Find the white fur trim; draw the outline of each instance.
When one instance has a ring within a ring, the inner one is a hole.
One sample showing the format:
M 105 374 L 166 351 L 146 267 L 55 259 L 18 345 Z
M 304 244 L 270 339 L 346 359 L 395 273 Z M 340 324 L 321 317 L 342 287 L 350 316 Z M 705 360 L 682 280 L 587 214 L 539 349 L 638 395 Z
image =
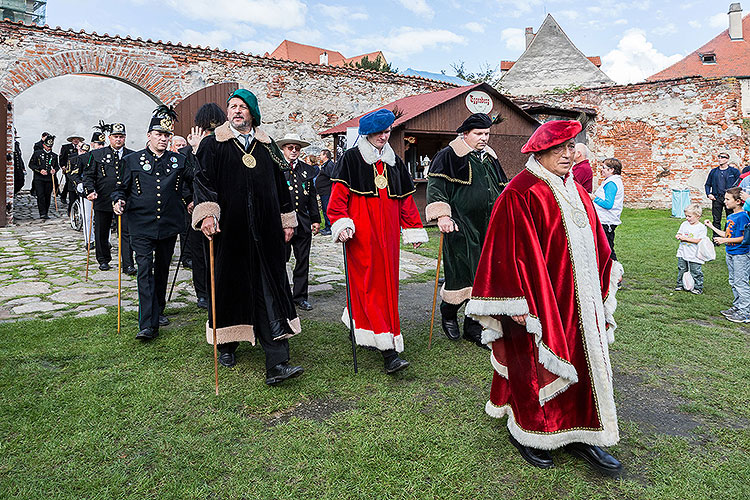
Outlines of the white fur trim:
M 545 386 L 540 388 L 539 393 L 540 406 L 544 406 L 545 403 L 564 391 L 574 382 L 561 377 L 558 377 L 557 379 Z
M 465 156 L 475 150 L 464 141 L 463 134 L 459 134 L 457 138 L 452 140 L 449 145 L 454 152 L 457 156 L 461 157 Z M 495 159 L 497 159 L 497 155 L 493 149 L 487 144 L 483 150 L 485 152 Z
M 492 365 L 494 369 L 498 374 L 508 380 L 508 371 L 506 366 L 502 364 L 495 358 L 494 353 L 490 353 L 490 360 Z
M 402 234 L 403 244 L 423 243 L 427 242 L 429 238 L 425 229 L 423 228 L 402 228 Z
M 366 136 L 360 136 L 357 145 L 359 151 L 365 163 L 372 165 L 376 163 L 379 158 L 384 163 L 393 166 L 396 164 L 396 158 L 395 153 L 389 143 L 384 144 L 382 155 L 379 155 L 378 150 L 367 140 Z
M 607 339 L 610 344 L 614 341 L 614 332 L 617 326 L 614 316 L 617 306 L 617 300 L 616 295 L 618 288 L 618 283 L 624 274 L 624 269 L 622 265 L 619 261 L 614 261 L 611 268 L 609 287 L 607 297 L 604 303 L 605 318 L 607 325 L 609 325 L 606 331 Z
M 440 201 L 436 201 L 426 205 L 425 210 L 425 217 L 427 222 L 438 219 L 441 217 L 445 216 L 452 217 L 452 211 L 451 207 L 448 203 Z
M 619 433 L 615 427 L 614 433 L 606 430 L 598 430 L 576 429 L 551 433 L 529 432 L 519 427 L 516 422 L 512 409 L 510 405 L 496 406 L 489 400 L 485 406 L 485 413 L 494 418 L 501 418 L 508 415 L 508 428 L 511 435 L 522 445 L 538 449 L 551 450 L 557 449 L 572 443 L 579 442 L 602 447 L 615 445 L 619 440 Z
M 191 225 L 196 231 L 200 231 L 203 219 L 210 216 L 214 216 L 218 222 L 220 219 L 220 206 L 214 202 L 202 202 L 195 206 L 192 214 Z
M 234 325 L 232 326 L 217 328 L 217 344 L 222 344 L 232 342 L 236 342 L 245 341 L 249 342 L 253 345 L 255 345 L 254 325 Z M 208 343 L 213 345 L 213 333 L 208 321 L 206 321 L 206 339 Z
M 510 316 L 528 314 L 529 312 L 527 301 L 523 296 L 518 298 L 496 299 L 486 299 L 472 298 L 466 306 L 466 314 L 481 322 L 482 318 L 486 316 L 493 316 L 506 315 Z
M 282 227 L 286 229 L 289 228 L 294 228 L 298 226 L 298 220 L 296 212 L 292 211 L 287 213 L 281 213 L 281 219 Z
M 331 236 L 333 242 L 337 242 L 340 234 L 344 229 L 351 229 L 354 234 L 356 232 L 353 220 L 350 218 L 341 218 L 332 223 L 331 229 Z
M 402 334 L 395 334 L 390 332 L 376 333 L 370 330 L 362 329 L 356 327 L 356 323 L 352 317 L 352 324 L 354 324 L 354 331 L 356 344 L 363 346 L 374 347 L 381 351 L 393 349 L 397 352 L 403 352 L 404 347 Z M 345 307 L 341 319 L 346 327 L 350 328 L 348 308 Z
M 457 290 L 446 290 L 444 283 L 440 291 L 440 295 L 442 300 L 450 304 L 456 305 L 460 305 L 465 301 L 471 298 L 472 287 L 467 287 Z

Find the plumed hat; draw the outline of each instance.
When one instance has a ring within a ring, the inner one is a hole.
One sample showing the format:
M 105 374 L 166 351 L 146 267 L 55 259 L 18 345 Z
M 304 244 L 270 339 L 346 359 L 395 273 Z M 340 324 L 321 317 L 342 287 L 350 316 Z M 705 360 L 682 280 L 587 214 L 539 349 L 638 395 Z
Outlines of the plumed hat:
M 582 126 L 580 122 L 573 120 L 554 120 L 545 123 L 538 128 L 536 130 L 522 148 L 520 153 L 529 153 L 542 151 L 563 143 L 575 137 L 582 130 Z
M 227 100 L 227 105 L 232 98 L 238 98 L 245 102 L 249 109 L 256 126 L 261 125 L 261 115 L 256 96 L 251 92 L 245 89 L 238 89 L 233 92 Z
M 97 143 L 101 144 L 105 143 L 106 139 L 106 137 L 104 133 L 100 132 L 94 132 L 91 139 L 90 143 Z
M 54 145 L 55 138 L 56 137 L 52 135 L 48 135 L 44 140 L 44 145 L 51 147 Z
M 177 120 L 177 114 L 173 106 L 167 106 L 162 104 L 155 109 L 149 125 L 148 132 L 154 131 L 158 131 L 170 134 L 174 134 L 174 124 Z
M 456 132 L 460 133 L 468 131 L 475 129 L 487 129 L 491 127 L 493 123 L 493 121 L 490 116 L 484 113 L 474 113 L 467 118 L 457 129 Z
M 208 131 L 212 131 L 222 124 L 227 121 L 227 117 L 223 110 L 215 103 L 211 102 L 202 105 L 197 111 L 194 119 L 194 123 L 196 126 Z
M 106 135 L 110 130 L 110 125 L 106 124 L 103 120 L 100 120 L 98 124 L 93 127 L 95 131 L 92 136 L 91 142 L 94 143 L 104 144 L 106 140 Z
M 126 135 L 126 131 L 125 126 L 123 123 L 114 123 L 110 125 L 110 134 L 119 134 Z
M 359 123 L 359 134 L 364 136 L 384 131 L 385 130 L 392 125 L 396 118 L 393 112 L 387 109 L 380 109 L 367 114 L 360 118 Z

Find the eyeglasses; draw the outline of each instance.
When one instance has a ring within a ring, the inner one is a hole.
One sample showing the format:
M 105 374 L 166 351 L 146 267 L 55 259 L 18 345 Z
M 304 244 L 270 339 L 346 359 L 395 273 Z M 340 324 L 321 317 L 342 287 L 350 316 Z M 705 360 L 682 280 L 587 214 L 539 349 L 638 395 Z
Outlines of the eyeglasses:
M 302 148 L 298 145 L 296 145 L 288 144 L 290 145 L 286 145 L 285 148 L 294 151 L 300 151 L 301 149 Z
M 725 155 L 719 155 L 718 158 L 721 159 L 729 159 L 729 156 Z

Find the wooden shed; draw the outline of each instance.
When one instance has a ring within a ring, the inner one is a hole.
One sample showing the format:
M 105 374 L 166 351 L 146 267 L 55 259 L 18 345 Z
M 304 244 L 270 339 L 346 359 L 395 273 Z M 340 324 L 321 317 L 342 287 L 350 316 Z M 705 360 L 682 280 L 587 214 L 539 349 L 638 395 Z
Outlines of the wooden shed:
M 510 178 L 524 168 L 527 156 L 520 153 L 522 146 L 540 123 L 486 82 L 467 86 L 453 88 L 431 93 L 406 97 L 371 110 L 390 109 L 398 115 L 393 125 L 390 143 L 397 155 L 403 159 L 410 171 L 416 186 L 415 200 L 420 211 L 424 217 L 426 186 L 424 165 L 433 159 L 436 153 L 457 136 L 455 131 L 468 116 L 475 112 L 483 112 L 493 117 L 500 115 L 504 120 L 490 129 L 489 145 L 494 149 L 504 170 Z M 335 154 L 337 159 L 352 144 L 347 144 L 347 130 L 352 130 L 358 126 L 359 116 L 322 132 L 321 137 L 334 136 Z

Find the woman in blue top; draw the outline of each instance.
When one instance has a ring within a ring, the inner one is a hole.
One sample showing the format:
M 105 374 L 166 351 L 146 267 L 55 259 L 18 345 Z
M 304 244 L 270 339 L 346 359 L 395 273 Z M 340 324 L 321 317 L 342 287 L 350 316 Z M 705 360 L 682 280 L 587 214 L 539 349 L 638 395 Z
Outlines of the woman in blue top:
M 615 230 L 621 223 L 620 216 L 623 208 L 624 194 L 624 189 L 621 177 L 622 165 L 618 159 L 613 158 L 609 158 L 604 161 L 600 171 L 603 179 L 601 184 L 595 193 L 591 194 L 594 205 L 607 237 L 611 250 L 611 256 L 613 260 L 617 260 L 614 247 Z

